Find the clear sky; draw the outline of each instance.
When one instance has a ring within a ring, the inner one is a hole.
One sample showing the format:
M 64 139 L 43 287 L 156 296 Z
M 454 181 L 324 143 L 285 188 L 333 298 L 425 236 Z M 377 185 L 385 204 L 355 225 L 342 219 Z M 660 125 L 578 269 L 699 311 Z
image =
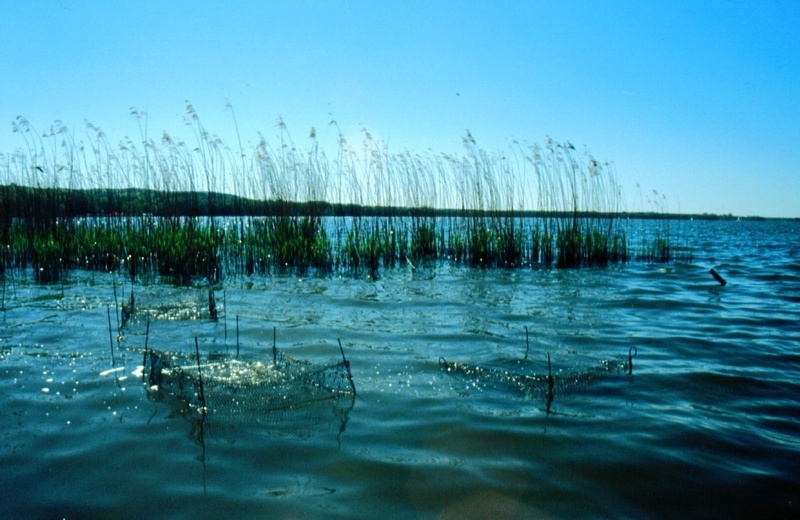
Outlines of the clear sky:
M 800 218 L 800 2 L 793 0 L 418 1 L 414 0 L 321 1 L 85 0 L 0 0 L 0 153 L 9 153 L 25 144 L 10 124 L 22 114 L 41 132 L 60 119 L 80 137 L 86 119 L 103 129 L 114 142 L 139 134 L 130 107 L 147 111 L 149 134 L 184 132 L 185 100 L 191 101 L 207 129 L 232 145 L 236 140 L 228 102 L 234 107 L 244 142 L 256 143 L 259 131 L 271 140 L 276 134 L 276 120 L 281 117 L 298 143 L 315 127 L 319 141 L 335 144 L 336 132 L 328 123 L 335 118 L 345 135 L 358 141 L 361 125 L 396 150 L 458 152 L 468 128 L 480 147 L 490 151 L 508 149 L 512 140 L 543 143 L 548 136 L 614 163 L 631 211 L 638 192 L 665 194 L 670 211 Z

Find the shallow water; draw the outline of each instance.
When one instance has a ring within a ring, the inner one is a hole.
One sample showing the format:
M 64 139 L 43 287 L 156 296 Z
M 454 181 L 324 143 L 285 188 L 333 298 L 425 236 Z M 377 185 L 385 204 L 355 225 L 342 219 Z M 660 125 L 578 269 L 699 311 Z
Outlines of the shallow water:
M 380 280 L 283 276 L 228 279 L 216 292 L 220 321 L 208 320 L 207 287 L 131 284 L 116 275 L 75 272 L 56 285 L 36 285 L 29 273 L 9 273 L 4 280 L 0 316 L 0 456 L 4 494 L 0 507 L 2 518 L 216 518 L 236 514 L 242 518 L 285 517 L 637 517 L 796 517 L 800 511 L 800 224 L 787 222 L 689 222 L 679 225 L 695 261 L 666 265 L 633 263 L 612 269 L 483 271 L 447 267 L 387 270 Z M 197 436 L 197 425 L 167 400 L 153 398 L 139 374 L 145 340 L 151 349 L 192 354 L 196 337 L 202 356 L 234 356 L 238 340 L 241 359 L 270 362 L 275 329 L 279 352 L 320 365 L 341 360 L 337 339 L 341 339 L 358 393 L 351 407 L 318 403 L 272 413 L 268 418 L 237 415 Z M 548 414 L 545 383 L 526 393 L 512 383 L 532 374 L 546 382 L 548 353 L 555 385 Z M 117 305 L 133 290 L 138 310 L 116 339 Z M 441 359 L 508 375 L 488 378 L 443 369 Z M 729 282 L 723 287 L 708 272 L 712 266 Z M 627 372 L 628 353 L 636 346 L 632 375 Z M 598 371 L 605 361 L 620 369 Z

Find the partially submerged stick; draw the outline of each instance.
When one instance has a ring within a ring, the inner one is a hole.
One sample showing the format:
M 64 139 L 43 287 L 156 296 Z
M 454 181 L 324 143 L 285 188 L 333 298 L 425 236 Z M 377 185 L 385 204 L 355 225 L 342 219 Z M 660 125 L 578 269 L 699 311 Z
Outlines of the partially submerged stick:
M 199 383 L 199 397 L 202 408 L 201 411 L 201 420 L 199 424 L 199 441 L 203 448 L 202 460 L 204 464 L 205 462 L 204 426 L 207 412 L 207 408 L 204 393 L 203 379 L 202 377 L 199 350 L 198 339 L 195 335 L 195 341 L 197 364 Z
M 117 326 L 118 332 L 121 328 L 120 323 L 119 309 L 119 305 L 117 295 L 117 291 L 116 282 L 114 281 L 113 287 L 115 306 L 115 311 Z
M 217 321 L 218 318 L 215 295 L 213 290 L 214 289 L 210 287 L 208 291 L 208 298 L 210 319 L 213 321 Z
M 239 317 L 240 316 L 236 315 L 236 357 L 238 360 L 240 348 L 239 333 Z
M 112 368 L 115 368 L 115 360 L 113 340 L 112 326 L 111 321 L 110 306 L 107 306 L 108 322 L 109 337 L 110 343 L 110 348 L 112 364 Z
M 148 345 L 149 339 L 149 335 L 150 321 L 148 318 L 147 322 L 146 329 L 145 343 L 144 348 L 142 368 L 143 380 L 145 376 L 145 368 L 147 365 Z M 151 372 L 152 370 L 152 364 L 151 366 Z
M 723 286 L 727 284 L 726 280 L 713 268 L 711 268 L 709 272 L 710 272 L 715 279 Z
M 277 364 L 277 357 L 276 338 L 276 327 L 273 327 L 273 364 Z
M 353 392 L 353 396 L 356 397 L 356 390 L 350 368 L 349 360 L 345 356 L 341 342 L 341 340 L 337 338 L 340 350 L 347 373 L 350 384 Z
M 227 348 L 227 313 L 226 296 L 226 292 L 224 288 L 223 289 L 223 307 L 225 311 L 224 318 L 224 341 Z
M 199 384 L 199 397 L 202 407 L 202 415 L 205 419 L 206 411 L 206 404 L 204 394 L 203 380 L 201 370 L 201 366 L 199 350 L 198 338 L 195 336 L 196 358 L 197 365 Z
M 130 298 L 122 304 L 121 314 L 120 331 L 126 325 L 135 312 L 135 299 L 134 294 L 131 288 Z
M 546 413 L 549 414 L 553 400 L 553 392 L 554 382 L 551 369 L 551 364 L 549 352 L 547 352 L 546 355 L 548 363 L 548 383 L 546 409 Z
M 529 348 L 528 327 L 527 326 L 524 326 L 526 337 L 526 345 L 525 358 L 527 361 L 528 356 Z

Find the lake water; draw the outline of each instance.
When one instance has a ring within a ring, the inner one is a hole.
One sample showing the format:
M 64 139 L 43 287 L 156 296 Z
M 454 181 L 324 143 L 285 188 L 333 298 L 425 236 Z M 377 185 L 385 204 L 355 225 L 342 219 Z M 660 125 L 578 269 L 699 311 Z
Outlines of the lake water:
M 228 279 L 215 291 L 220 320 L 208 319 L 208 287 L 129 283 L 120 275 L 74 272 L 53 286 L 35 284 L 30 273 L 8 273 L 4 279 L 0 317 L 0 416 L 1 518 L 323 518 L 604 517 L 661 518 L 800 517 L 800 222 L 684 222 L 680 233 L 694 255 L 693 263 L 631 264 L 605 269 L 553 270 L 475 270 L 443 266 L 389 269 L 378 281 L 359 278 L 277 276 Z M 145 343 L 154 351 L 195 355 L 195 337 L 202 360 L 239 356 L 243 362 L 271 364 L 274 331 L 279 353 L 320 365 L 340 362 L 339 338 L 358 393 L 268 412 L 209 415 L 209 428 L 198 435 L 198 422 L 143 383 L 141 368 Z M 137 311 L 116 340 L 118 304 L 133 290 Z M 548 354 L 554 383 L 548 407 Z M 722 286 L 708 272 L 712 266 L 728 283 Z

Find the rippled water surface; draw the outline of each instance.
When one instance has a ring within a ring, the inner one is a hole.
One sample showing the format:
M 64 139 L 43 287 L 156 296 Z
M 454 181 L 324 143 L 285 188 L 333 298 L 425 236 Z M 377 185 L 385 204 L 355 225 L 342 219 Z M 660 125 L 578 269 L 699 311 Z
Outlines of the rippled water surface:
M 694 254 L 693 263 L 631 264 L 611 269 L 484 271 L 445 267 L 386 270 L 380 280 L 286 276 L 228 279 L 215 292 L 221 319 L 210 321 L 207 286 L 179 287 L 160 284 L 131 284 L 119 275 L 74 272 L 55 285 L 36 285 L 29 273 L 8 273 L 3 281 L 0 323 L 0 456 L 3 518 L 185 518 L 394 517 L 799 517 L 800 508 L 800 225 L 788 222 L 686 222 L 680 232 Z M 279 352 L 319 365 L 341 361 L 338 339 L 349 362 L 358 395 L 347 404 L 337 398 L 269 412 L 267 417 L 244 413 L 218 416 L 200 436 L 196 420 L 147 389 L 141 371 L 144 348 L 192 356 L 196 340 L 202 358 L 225 359 L 236 355 L 250 363 L 272 361 L 273 331 Z M 137 310 L 116 339 L 119 307 L 133 290 Z M 712 266 L 729 282 L 724 287 L 708 273 Z M 548 354 L 554 384 L 548 392 Z

